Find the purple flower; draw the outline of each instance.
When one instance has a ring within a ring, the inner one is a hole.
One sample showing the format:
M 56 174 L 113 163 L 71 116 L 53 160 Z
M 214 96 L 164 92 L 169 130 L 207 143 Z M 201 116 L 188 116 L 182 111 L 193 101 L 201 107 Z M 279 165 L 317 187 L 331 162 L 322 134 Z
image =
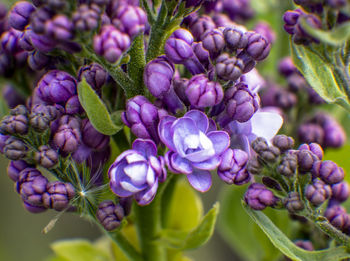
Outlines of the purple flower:
M 96 150 L 102 150 L 106 148 L 109 144 L 110 138 L 109 136 L 104 135 L 96 130 L 88 119 L 84 119 L 82 122 L 82 141 L 83 141 L 85 145 Z
M 344 170 L 340 167 L 337 166 L 337 164 L 329 160 L 325 160 L 327 161 L 317 161 L 313 164 L 312 169 L 311 171 L 314 176 L 318 177 L 328 184 L 335 184 L 343 181 L 344 177 Z
M 191 110 L 182 117 L 178 119 L 171 116 L 164 117 L 159 124 L 158 129 L 159 136 L 162 142 L 167 146 L 169 150 L 166 154 L 165 159 L 170 170 L 176 173 L 186 174 L 189 182 L 196 190 L 204 192 L 210 189 L 212 182 L 210 172 L 219 166 L 221 159 L 221 154 L 228 148 L 230 141 L 228 134 L 223 131 L 216 131 L 216 129 L 204 113 L 197 110 Z
M 243 20 L 247 20 L 253 17 L 254 13 L 254 11 L 251 6 L 250 1 L 251 0 L 222 0 L 223 8 L 225 12 L 227 12 L 231 19 L 235 21 Z
M 224 49 L 226 45 L 223 33 L 220 29 L 213 29 L 205 32 L 205 33 L 201 38 L 203 46 L 206 50 L 208 50 L 212 59 L 216 58 L 220 52 Z
M 99 221 L 104 228 L 108 231 L 112 231 L 120 226 L 121 222 L 125 215 L 123 207 L 119 204 L 116 205 L 113 201 L 109 200 L 107 200 L 100 203 L 96 212 L 96 216 Z
M 227 47 L 232 51 L 236 51 L 238 49 L 246 48 L 246 47 L 248 43 L 248 34 L 242 31 L 241 29 L 233 27 L 226 27 L 223 32 Z
M 77 114 L 81 114 L 85 111 L 84 110 L 80 103 L 78 95 L 75 95 L 68 99 L 65 105 L 65 113 L 68 114 L 72 115 Z
M 218 174 L 221 179 L 228 184 L 232 184 L 241 185 L 246 183 L 250 181 L 250 176 L 246 169 L 247 161 L 248 163 L 248 154 L 241 150 L 235 149 L 233 150 L 229 148 L 222 154 L 221 158 L 221 162 L 218 168 Z
M 331 200 L 334 200 L 340 203 L 345 201 L 349 198 L 350 194 L 350 188 L 349 184 L 345 181 L 340 183 L 334 184 L 331 187 L 332 191 L 332 195 Z
M 92 64 L 84 66 L 79 69 L 78 75 L 78 79 L 80 82 L 84 76 L 86 80 L 89 85 L 95 90 L 100 90 L 105 83 L 107 82 L 108 78 L 108 74 L 102 66 L 96 63 L 92 63 Z
M 19 178 L 20 173 L 23 169 L 28 168 L 33 166 L 29 165 L 26 161 L 20 160 L 16 160 L 18 161 L 10 161 L 10 162 L 7 169 L 7 173 L 10 178 L 11 179 L 15 182 L 17 182 Z
M 291 58 L 292 57 L 288 57 L 290 56 L 286 57 L 281 60 L 280 61 L 278 67 L 279 73 L 286 77 L 288 77 L 293 74 L 298 72 L 298 71 L 293 62 Z
M 100 55 L 105 57 L 106 60 L 111 63 L 116 63 L 118 60 L 125 51 L 129 48 L 131 43 L 130 41 L 130 37 L 126 34 L 120 31 L 112 25 L 106 25 L 102 27 L 100 34 L 96 35 L 93 40 L 93 44 L 95 52 Z
M 197 41 L 200 40 L 204 33 L 205 32 L 208 30 L 214 29 L 216 26 L 214 22 L 211 17 L 204 15 L 203 15 L 192 22 L 189 26 L 191 32 Z
M 210 107 L 219 104 L 222 100 L 224 95 L 223 90 L 220 83 L 211 81 L 207 78 L 207 76 L 203 74 L 199 74 L 191 78 L 187 85 L 186 92 L 187 97 L 192 106 L 199 108 Z
M 59 160 L 59 156 L 57 152 L 46 145 L 43 145 L 39 147 L 37 152 L 35 152 L 34 157 L 35 161 L 40 165 L 47 169 L 54 168 L 56 164 L 57 164 Z
M 55 15 L 52 20 L 50 20 L 46 21 L 45 26 L 45 34 L 50 37 L 52 37 L 60 41 L 67 41 L 72 40 L 74 36 L 73 31 L 74 27 L 73 23 L 69 20 L 69 18 L 63 15 Z
M 273 193 L 273 192 L 266 188 L 263 184 L 257 183 L 252 183 L 248 188 L 244 196 L 245 201 L 252 209 L 257 210 L 262 210 L 266 208 L 268 206 L 273 206 L 276 202 L 276 198 Z
M 303 144 L 299 146 L 298 150 L 308 150 L 315 154 L 319 159 L 320 160 L 322 160 L 324 153 L 322 148 L 319 144 L 315 143 L 311 143 L 309 144 Z
M 69 202 L 75 195 L 75 190 L 72 184 L 70 183 L 66 183 L 59 181 L 48 182 L 46 192 L 42 195 L 43 203 L 45 207 L 54 209 L 58 211 L 61 211 L 69 207 Z
M 240 59 L 236 57 L 235 56 L 231 57 L 226 53 L 222 53 L 216 60 L 215 71 L 218 77 L 226 81 L 231 81 L 235 82 L 243 73 L 244 67 L 245 66 L 243 60 Z
M 254 31 L 265 37 L 265 38 L 270 44 L 274 43 L 276 39 L 276 35 L 269 24 L 265 22 L 260 22 L 254 26 Z
M 339 205 L 335 205 L 335 206 L 330 207 L 325 211 L 324 215 L 329 221 L 333 226 L 344 232 L 348 230 L 350 226 L 350 218 L 346 211 L 343 207 Z
M 150 140 L 137 139 L 134 142 L 131 150 L 128 150 L 119 155 L 108 171 L 110 182 L 110 187 L 115 194 L 121 197 L 128 197 L 133 196 L 139 205 L 146 205 L 150 203 L 155 196 L 158 186 L 158 181 L 164 181 L 166 175 L 166 171 L 164 167 L 164 162 L 163 158 L 157 156 L 157 149 L 155 143 Z
M 76 29 L 78 30 L 87 31 L 95 29 L 98 27 L 99 18 L 101 11 L 101 10 L 98 5 L 92 4 L 91 6 L 85 5 L 87 4 L 83 4 L 78 7 L 78 8 L 76 12 L 74 13 L 72 18 Z
M 20 1 L 15 4 L 12 8 L 9 13 L 9 25 L 17 30 L 23 31 L 26 25 L 29 24 L 29 19 L 31 14 L 35 9 L 33 5 L 25 1 Z
M 323 128 L 320 125 L 312 123 L 305 123 L 301 125 L 300 125 L 298 129 L 298 136 L 301 142 L 310 143 L 314 142 L 316 143 L 323 144 L 324 134 L 325 136 Z
M 271 47 L 271 43 L 268 42 L 265 37 L 261 35 L 258 33 L 250 32 L 248 38 L 248 43 L 246 48 L 246 52 L 254 59 L 258 61 L 264 60 L 268 55 L 270 51 Z
M 78 129 L 72 128 L 69 125 L 65 124 L 60 126 L 54 136 L 53 140 L 56 146 L 64 152 L 68 153 L 72 153 L 76 151 L 81 141 L 81 134 Z
M 323 182 L 317 179 L 315 179 L 313 183 L 313 184 L 308 185 L 305 190 L 305 195 L 312 205 L 316 206 L 320 206 L 323 203 L 331 196 L 332 192 L 331 187 Z

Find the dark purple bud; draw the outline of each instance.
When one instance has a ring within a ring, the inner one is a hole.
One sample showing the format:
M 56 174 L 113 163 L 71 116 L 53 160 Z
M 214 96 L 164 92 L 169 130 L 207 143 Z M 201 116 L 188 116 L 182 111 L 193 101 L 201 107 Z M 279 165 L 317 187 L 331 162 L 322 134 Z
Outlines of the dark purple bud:
M 87 82 L 93 89 L 98 91 L 99 90 L 104 86 L 108 79 L 108 74 L 102 66 L 96 63 L 92 63 L 92 64 L 84 66 L 79 69 L 78 78 L 79 81 L 81 81 L 83 77 L 85 78 Z
M 282 59 L 281 59 L 279 63 L 278 68 L 280 74 L 286 77 L 288 77 L 293 74 L 298 72 L 298 71 L 293 62 L 291 58 L 292 57 L 286 57 Z
M 288 11 L 284 13 L 283 17 L 284 23 L 285 21 L 284 27 L 285 31 L 290 34 L 293 35 L 294 33 L 294 28 L 297 23 L 300 16 L 303 12 L 299 9 L 295 9 L 297 10 L 288 10 Z
M 344 170 L 340 167 L 337 166 L 337 164 L 329 160 L 325 160 L 327 161 L 316 161 L 313 165 L 312 170 L 312 174 L 317 177 L 318 177 L 328 184 L 335 184 L 343 181 L 344 177 Z
M 264 37 L 268 42 L 272 44 L 274 43 L 276 39 L 276 35 L 275 33 L 269 24 L 265 22 L 259 22 L 255 25 L 254 30 L 257 34 L 258 33 Z
M 2 134 L 9 134 L 13 135 L 16 134 L 23 135 L 27 134 L 28 130 L 28 119 L 26 115 L 8 115 L 3 118 L 0 125 L 0 130 Z
M 187 106 L 191 105 L 187 97 L 186 92 L 187 87 L 189 80 L 185 78 L 174 78 L 173 81 L 173 85 L 174 91 L 175 91 L 177 95 L 183 103 Z
M 243 69 L 243 73 L 246 73 L 250 71 L 255 67 L 256 63 L 256 62 L 247 52 L 243 50 L 237 56 L 237 58 L 243 61 L 243 65 L 244 65 Z
M 258 61 L 264 60 L 268 55 L 270 51 L 271 47 L 271 45 L 266 39 L 266 38 L 258 33 L 252 32 L 248 32 L 248 43 L 246 48 L 246 52 L 254 59 Z
M 323 181 L 316 179 L 315 179 L 313 183 L 313 184 L 307 186 L 305 190 L 305 195 L 312 205 L 317 207 L 319 206 L 327 200 L 331 196 L 332 192 L 331 187 L 323 182 Z
M 309 35 L 303 27 L 299 20 L 294 29 L 294 33 L 293 39 L 294 43 L 299 44 L 309 44 L 310 42 L 314 42 L 318 43 L 320 41 L 316 39 Z M 308 15 L 303 15 L 306 23 L 312 28 L 320 29 L 322 25 L 322 23 L 320 19 L 316 16 L 315 15 L 307 14 Z
M 204 0 L 185 0 L 184 2 L 186 3 L 185 7 L 188 8 L 196 8 L 200 6 Z
M 274 163 L 276 160 L 280 155 L 280 151 L 277 147 L 271 146 L 269 148 L 259 153 L 259 158 L 266 162 Z
M 290 177 L 294 175 L 296 170 L 298 166 L 298 158 L 296 154 L 294 153 L 288 153 L 284 154 L 279 165 L 277 167 L 277 171 L 282 175 L 288 177 Z
M 212 59 L 217 57 L 220 52 L 224 49 L 226 45 L 223 32 L 219 29 L 213 29 L 205 32 L 203 36 L 201 38 L 203 46 L 206 50 L 208 50 Z
M 291 137 L 284 135 L 276 135 L 272 140 L 273 145 L 277 147 L 283 152 L 293 148 L 294 144 L 294 139 Z
M 243 74 L 244 64 L 242 60 L 236 57 L 235 56 L 231 57 L 226 53 L 222 53 L 216 60 L 215 71 L 218 77 L 226 81 L 235 81 Z
M 81 122 L 80 118 L 69 115 L 63 115 L 59 120 L 59 124 L 61 125 L 65 125 L 65 124 L 69 126 L 69 127 L 73 129 L 78 129 L 79 131 L 81 126 Z
M 14 55 L 19 52 L 22 51 L 20 45 L 19 46 L 19 41 L 21 34 L 21 32 L 16 30 L 12 28 L 10 28 L 10 29 L 2 34 L 0 40 L 0 50 L 1 50 L 7 54 L 12 55 Z
M 232 184 L 241 185 L 247 183 L 250 179 L 250 174 L 246 171 L 246 167 L 248 160 L 248 155 L 245 151 L 236 149 L 232 150 L 233 149 L 227 149 L 221 156 L 221 162 L 218 168 L 218 174 L 221 179 L 228 184 Z
M 61 41 L 67 41 L 73 39 L 74 35 L 73 34 L 74 25 L 73 24 L 69 19 L 69 18 L 63 15 L 55 15 L 52 20 L 50 20 L 46 21 L 45 26 L 45 33 L 49 36 Z
M 41 113 L 31 113 L 30 116 L 30 124 L 36 132 L 43 132 L 49 128 L 50 126 L 50 118 L 45 115 Z
M 93 42 L 94 50 L 97 54 L 103 56 L 108 62 L 113 63 L 117 62 L 120 57 L 121 57 L 122 53 L 126 51 L 130 47 L 131 41 L 130 43 L 130 38 L 127 34 L 123 33 L 111 25 L 106 25 L 102 27 L 100 34 L 94 36 Z
M 324 140 L 323 145 L 326 147 L 330 147 L 337 148 L 343 146 L 346 140 L 346 135 L 344 130 L 342 126 L 334 119 L 330 119 L 323 124 L 324 136 Z
M 145 12 L 141 7 L 131 5 L 123 4 L 121 5 L 116 10 L 116 11 L 111 17 L 113 25 L 115 26 L 121 31 L 127 34 L 132 38 L 141 33 L 145 31 L 145 29 L 147 22 L 147 16 Z
M 251 92 L 248 87 L 245 83 L 239 83 L 225 91 L 224 104 L 225 102 L 225 110 L 218 116 L 217 120 L 221 126 L 224 126 L 233 120 L 237 120 L 239 122 L 245 122 L 249 120 L 259 108 L 259 98 L 257 94 Z
M 27 26 L 23 32 L 21 34 L 18 41 L 19 46 L 24 50 L 29 52 L 34 50 L 34 48 L 32 44 L 31 37 L 31 27 L 29 26 Z
M 257 157 L 251 157 L 248 162 L 246 167 L 248 172 L 253 175 L 260 175 L 262 171 L 263 167 L 259 161 Z
M 324 153 L 322 148 L 319 144 L 315 143 L 312 143 L 308 144 L 303 144 L 299 146 L 298 150 L 308 150 L 312 152 L 317 156 L 319 160 L 322 160 L 323 156 Z
M 39 51 L 33 51 L 28 57 L 28 64 L 32 70 L 37 71 L 39 71 L 43 69 L 49 64 L 50 60 L 50 56 L 47 55 Z
M 259 137 L 255 139 L 251 144 L 252 149 L 258 154 L 263 151 L 267 150 L 269 147 L 267 142 L 265 138 L 261 137 Z
M 31 18 L 31 26 L 34 32 L 38 34 L 43 34 L 45 31 L 45 23 L 48 21 L 53 17 L 54 13 L 49 9 L 45 7 L 40 8 L 36 9 L 36 11 L 32 13 Z
M 71 128 L 69 125 L 65 124 L 66 125 L 61 125 L 58 129 L 53 139 L 56 146 L 64 152 L 68 153 L 72 153 L 77 150 L 79 144 L 81 139 L 81 135 L 79 131 L 79 130 Z
M 288 82 L 288 87 L 292 92 L 296 92 L 309 88 L 309 86 L 303 76 L 298 73 L 293 73 L 292 75 L 288 76 L 287 80 Z
M 68 114 L 72 115 L 77 114 L 81 114 L 85 111 L 84 110 L 80 103 L 78 95 L 75 95 L 68 99 L 68 100 L 65 105 L 65 113 Z
M 298 136 L 301 142 L 306 143 L 316 143 L 323 144 L 324 135 L 325 135 L 323 128 L 320 125 L 312 123 L 305 123 L 301 125 L 300 125 L 298 129 Z
M 223 32 L 227 47 L 232 51 L 236 51 L 238 49 L 246 48 L 248 44 L 248 34 L 237 28 L 233 28 L 229 27 L 224 29 L 224 32 Z
M 262 104 L 264 107 L 267 106 L 273 106 L 278 107 L 284 110 L 288 110 L 292 108 L 296 105 L 297 101 L 297 97 L 294 93 L 290 92 L 284 88 L 276 84 L 272 84 L 268 86 L 268 88 L 262 93 L 261 98 Z
M 69 74 L 63 71 L 54 70 L 50 71 L 43 76 L 36 87 L 35 91 L 39 98 L 46 102 L 53 103 L 64 103 L 68 101 L 68 99 L 77 94 L 77 83 L 75 79 Z
M 36 49 L 42 52 L 46 53 L 52 51 L 57 45 L 57 41 L 51 37 L 44 35 L 38 34 L 32 31 L 28 31 L 28 33 L 32 46 Z
M 340 183 L 334 184 L 331 187 L 332 191 L 332 195 L 331 199 L 334 200 L 335 200 L 340 203 L 345 201 L 349 198 L 350 194 L 350 188 L 349 184 L 345 181 Z
M 19 105 L 14 108 L 10 110 L 10 114 L 15 116 L 18 115 L 22 115 L 26 116 L 28 115 L 28 111 L 26 106 L 24 105 Z
M 300 211 L 304 209 L 304 204 L 301 200 L 298 193 L 296 192 L 290 192 L 287 197 L 283 199 L 283 202 L 287 210 L 291 213 L 299 212 Z
M 298 240 L 294 242 L 296 246 L 297 246 L 305 250 L 309 251 L 313 251 L 314 249 L 312 242 L 307 240 Z
M 47 169 L 54 168 L 58 162 L 59 160 L 59 156 L 57 152 L 46 145 L 45 145 L 38 147 L 38 151 L 35 152 L 34 157 L 35 161 L 40 165 Z
M 170 89 L 172 81 L 174 74 L 174 65 L 164 56 L 159 56 L 159 57 L 149 62 L 145 67 L 143 75 L 143 79 L 146 86 L 152 95 L 158 98 L 162 98 Z
M 204 50 L 203 43 L 201 42 L 195 42 L 192 44 L 192 48 L 195 55 L 205 68 L 209 68 L 210 62 L 209 57 L 209 53 L 205 48 Z
M 20 172 L 18 180 L 16 184 L 16 189 L 18 193 L 22 196 L 23 200 L 30 204 L 34 206 L 43 206 L 42 195 L 46 190 L 46 186 L 48 182 L 47 178 L 42 175 L 40 171 L 35 168 L 26 168 Z
M 124 217 L 124 209 L 118 204 L 117 206 L 113 201 L 107 200 L 100 203 L 97 212 L 96 211 L 96 216 L 99 221 L 104 228 L 108 231 L 112 231 L 119 227 L 121 222 Z
M 88 157 L 87 165 L 90 167 L 91 171 L 91 175 L 96 175 L 96 174 L 100 175 L 101 179 L 96 179 L 96 182 L 102 182 L 100 185 L 102 185 L 103 182 L 103 176 L 101 172 L 101 170 L 106 162 L 109 160 L 111 153 L 111 148 L 112 147 L 108 146 L 103 149 L 104 150 L 98 151 L 92 151 L 90 155 L 90 157 Z M 93 173 L 96 172 L 98 173 Z
M 336 205 L 329 208 L 328 207 L 324 214 L 324 215 L 329 221 L 333 226 L 342 231 L 347 231 L 350 225 L 350 218 L 346 211 L 343 207 L 339 205 Z
M 59 106 L 53 106 L 49 105 L 37 104 L 38 105 L 34 105 L 31 110 L 31 114 L 40 114 L 43 116 L 44 116 L 50 120 L 48 121 L 52 121 L 55 120 L 61 116 L 63 112 L 63 108 Z
M 313 167 L 314 163 L 319 160 L 317 156 L 312 152 L 308 150 L 300 150 L 297 152 L 298 160 L 298 168 L 299 172 L 304 173 L 310 171 Z
M 152 139 L 155 143 L 159 143 L 159 138 L 157 128 L 159 121 L 162 116 L 160 110 L 156 107 L 148 100 L 143 96 L 135 96 L 127 101 L 126 106 L 126 111 L 122 115 L 122 120 L 131 130 L 138 138 L 147 139 Z
M 216 24 L 214 22 L 211 17 L 204 15 L 202 16 L 201 16 L 190 24 L 189 27 L 190 30 L 196 40 L 200 40 L 206 31 L 216 28 Z
M 244 21 L 250 19 L 254 16 L 254 11 L 251 6 L 250 1 L 251 0 L 223 0 L 222 2 L 224 11 L 227 12 L 231 19 L 235 21 Z
M 172 84 L 168 92 L 164 94 L 161 100 L 162 104 L 162 107 L 165 107 L 167 111 L 171 112 L 171 113 L 175 114 L 179 113 L 184 112 L 185 108 L 183 103 L 174 90 L 173 86 Z
M 26 168 L 33 167 L 26 162 L 22 160 L 17 160 L 15 161 L 10 161 L 10 162 L 7 169 L 7 173 L 10 178 L 11 179 L 15 182 L 17 182 L 19 179 L 20 172 Z
M 7 104 L 10 109 L 12 109 L 19 105 L 24 104 L 25 102 L 24 96 L 18 92 L 15 88 L 8 84 L 6 84 L 2 90 L 2 93 L 3 97 Z
M 124 198 L 120 198 L 118 203 L 119 203 L 124 210 L 125 217 L 126 216 L 128 216 L 131 212 L 132 205 L 133 199 L 132 197 L 122 197 Z
M 43 206 L 37 206 L 32 204 L 25 200 L 23 200 L 23 205 L 26 210 L 30 212 L 35 214 L 40 213 L 41 213 L 47 210 L 47 208 Z
M 11 136 L 3 135 L 4 134 L 0 134 L 0 152 L 3 153 L 4 153 L 4 148 L 6 144 L 7 139 Z
M 109 145 L 110 137 L 105 135 L 101 133 L 96 130 L 88 119 L 84 119 L 82 122 L 82 141 L 83 141 L 85 145 L 96 150 L 102 150 L 106 148 Z
M 42 196 L 43 204 L 45 207 L 54 209 L 58 211 L 61 211 L 69 207 L 69 202 L 75 195 L 75 190 L 72 184 L 70 183 L 66 183 L 59 181 L 55 181 L 53 182 L 49 182 L 46 187 L 46 191 Z
M 27 24 L 28 26 L 31 13 L 35 10 L 34 6 L 28 2 L 24 1 L 20 1 L 15 4 L 11 9 L 9 13 L 9 17 L 8 19 L 10 26 L 17 30 L 23 31 Z
M 191 78 L 187 85 L 186 94 L 191 105 L 195 107 L 200 108 L 210 107 L 220 103 L 224 96 L 222 87 L 221 87 L 220 83 L 216 82 L 209 81 L 209 79 L 203 74 L 199 74 Z
M 252 209 L 257 210 L 262 210 L 266 208 L 268 206 L 272 206 L 276 204 L 277 200 L 272 191 L 268 190 L 263 184 L 257 183 L 252 183 L 248 188 L 244 196 L 245 201 Z
M 222 13 L 216 13 L 214 14 L 213 14 L 212 18 L 217 28 L 222 27 L 235 27 L 235 23 L 226 15 Z
M 101 10 L 98 5 L 93 5 L 95 4 L 89 6 L 85 4 L 83 4 L 78 7 L 77 11 L 74 12 L 72 19 L 76 30 L 85 31 L 96 29 L 98 26 Z
M 269 188 L 280 191 L 282 191 L 280 184 L 275 180 L 269 177 L 265 176 L 263 177 L 262 178 L 262 183 Z

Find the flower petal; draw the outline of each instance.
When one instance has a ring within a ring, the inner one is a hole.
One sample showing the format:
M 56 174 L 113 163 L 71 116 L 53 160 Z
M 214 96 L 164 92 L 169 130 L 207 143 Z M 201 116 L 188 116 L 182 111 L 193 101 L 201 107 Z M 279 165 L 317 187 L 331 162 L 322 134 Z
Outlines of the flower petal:
M 171 127 L 174 122 L 176 119 L 175 117 L 171 116 L 166 116 L 164 117 L 163 117 L 158 126 L 158 134 L 161 140 L 170 150 L 175 151 L 176 151 L 176 149 L 173 143 L 172 135 L 172 131 Z
M 188 117 L 192 119 L 196 124 L 199 130 L 206 134 L 207 131 L 209 126 L 209 122 L 207 116 L 202 112 L 198 110 L 192 110 L 188 112 L 184 115 L 184 117 Z
M 230 138 L 227 132 L 223 131 L 214 131 L 208 133 L 207 136 L 211 141 L 213 145 L 215 150 L 215 154 L 218 155 L 222 154 L 229 146 L 230 144 Z
M 131 181 L 134 185 L 139 186 L 146 183 L 147 173 L 148 166 L 147 162 L 136 162 L 126 165 L 123 170 L 125 174 L 129 177 Z
M 147 159 L 148 158 L 152 155 L 155 156 L 157 155 L 157 148 L 155 144 L 152 140 L 136 139 L 133 143 L 132 148 L 137 151 L 144 155 Z
M 199 135 L 199 131 L 195 123 L 191 118 L 184 117 L 175 121 L 172 126 L 173 132 L 173 142 L 176 149 L 175 151 L 181 156 L 184 157 L 186 156 L 185 150 L 186 150 L 184 142 L 187 136 L 192 135 Z
M 279 114 L 270 112 L 263 112 L 259 111 L 254 114 L 250 120 L 252 125 L 252 133 L 256 135 L 258 137 L 262 137 L 269 141 L 270 140 L 275 136 L 281 127 L 283 123 L 283 119 Z
M 124 172 L 123 174 L 123 169 L 126 164 L 127 163 L 121 163 L 111 167 L 109 171 L 110 185 L 111 190 L 117 195 L 121 197 L 127 197 L 133 195 L 133 193 L 124 189 L 121 187 L 120 182 L 123 176 L 125 176 Z
M 153 186 L 140 192 L 136 194 L 135 195 L 135 199 L 139 205 L 146 205 L 150 203 L 154 198 L 156 194 L 158 187 L 158 180 L 156 180 Z
M 187 159 L 183 158 L 176 153 L 175 153 L 171 155 L 170 160 L 171 167 L 175 169 L 176 171 L 184 174 L 188 174 L 192 173 L 193 168 L 192 168 L 191 164 Z
M 204 170 L 194 169 L 194 170 L 191 174 L 187 175 L 187 178 L 192 187 L 197 190 L 201 192 L 205 192 L 209 190 L 212 184 L 212 180 L 211 173 L 208 171 Z
M 218 167 L 221 161 L 220 157 L 218 156 L 214 156 L 216 157 L 212 157 L 205 161 L 201 162 L 192 163 L 193 167 L 203 170 L 212 170 Z

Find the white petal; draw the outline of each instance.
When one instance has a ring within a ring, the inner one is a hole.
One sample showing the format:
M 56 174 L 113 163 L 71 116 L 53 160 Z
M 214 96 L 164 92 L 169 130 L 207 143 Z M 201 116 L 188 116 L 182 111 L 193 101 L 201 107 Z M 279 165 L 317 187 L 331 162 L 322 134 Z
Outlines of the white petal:
M 256 135 L 258 137 L 262 137 L 269 141 L 270 140 L 277 134 L 283 123 L 283 119 L 279 114 L 270 112 L 263 112 L 257 111 L 250 120 L 252 125 L 252 133 Z

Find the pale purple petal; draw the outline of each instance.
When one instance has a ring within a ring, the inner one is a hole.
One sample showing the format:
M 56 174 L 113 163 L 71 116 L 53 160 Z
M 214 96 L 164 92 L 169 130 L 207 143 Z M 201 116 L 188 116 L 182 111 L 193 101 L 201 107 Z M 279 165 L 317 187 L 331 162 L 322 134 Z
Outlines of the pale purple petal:
M 187 175 L 187 178 L 192 187 L 197 190 L 201 192 L 205 192 L 209 190 L 212 184 L 212 178 L 210 172 L 205 170 L 194 169 L 194 170 L 191 174 Z
M 220 157 L 218 156 L 214 156 L 216 157 L 211 157 L 211 158 L 205 161 L 196 163 L 192 163 L 192 166 L 199 169 L 204 170 L 213 170 L 219 166 L 221 161 Z
M 215 150 L 216 155 L 220 155 L 221 154 L 229 147 L 230 143 L 230 138 L 227 132 L 223 131 L 212 131 L 214 132 L 209 132 L 207 135 L 207 137 L 211 140 Z
M 136 200 L 138 204 L 143 206 L 149 204 L 154 198 L 156 194 L 158 187 L 158 181 L 157 179 L 153 186 L 146 190 L 140 192 L 136 194 L 135 195 L 135 200 Z
M 120 186 L 120 181 L 123 176 L 125 176 L 123 172 L 123 169 L 126 165 L 126 163 L 118 164 L 114 167 L 113 166 L 109 169 L 110 185 L 112 191 L 117 195 L 121 197 L 127 197 L 133 195 L 133 193 L 124 189 Z
M 184 117 L 188 117 L 192 119 L 196 124 L 199 130 L 203 132 L 204 133 L 206 133 L 208 129 L 209 124 L 207 116 L 202 112 L 198 110 L 192 110 L 188 112 L 184 115 Z
M 157 154 L 157 148 L 154 142 L 151 140 L 136 139 L 133 143 L 132 148 L 137 151 L 141 153 L 147 158 L 149 158 L 151 155 L 156 156 Z
M 252 133 L 256 135 L 258 137 L 262 137 L 269 141 L 270 140 L 277 134 L 283 123 L 283 119 L 279 114 L 270 112 L 263 112 L 259 111 L 254 114 L 250 120 L 252 125 Z
M 175 169 L 176 171 L 184 174 L 188 174 L 192 173 L 193 168 L 192 167 L 190 161 L 186 160 L 188 159 L 183 158 L 176 153 L 175 153 L 171 155 L 170 159 L 170 163 L 171 167 Z
M 173 135 L 173 142 L 176 149 L 175 151 L 178 152 L 183 158 L 186 154 L 186 151 L 185 153 L 186 148 L 184 142 L 185 138 L 189 136 L 190 135 L 199 135 L 199 131 L 195 124 L 193 120 L 189 118 L 180 118 L 173 124 L 172 128 L 174 132 Z
M 172 116 L 167 116 L 163 117 L 158 126 L 158 133 L 161 140 L 169 149 L 175 151 L 176 149 L 173 143 L 171 127 L 176 118 Z

